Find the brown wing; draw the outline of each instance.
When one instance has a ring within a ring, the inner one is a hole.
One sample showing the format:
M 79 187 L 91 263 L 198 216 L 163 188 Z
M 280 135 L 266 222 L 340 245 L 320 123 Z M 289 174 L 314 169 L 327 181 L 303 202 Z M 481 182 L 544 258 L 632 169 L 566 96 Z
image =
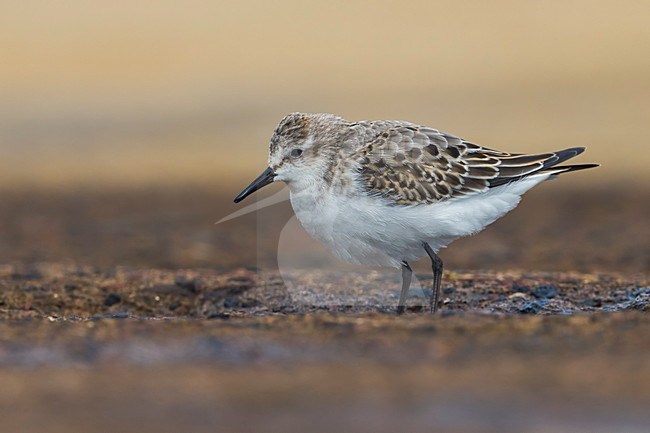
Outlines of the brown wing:
M 576 148 L 558 152 L 533 155 L 515 154 L 484 148 L 431 128 L 405 123 L 397 123 L 374 135 L 369 142 L 358 150 L 355 156 L 360 166 L 360 176 L 368 193 L 384 197 L 400 205 L 405 205 L 434 202 L 482 192 L 489 188 L 507 183 L 552 166 L 580 153 L 582 149 Z

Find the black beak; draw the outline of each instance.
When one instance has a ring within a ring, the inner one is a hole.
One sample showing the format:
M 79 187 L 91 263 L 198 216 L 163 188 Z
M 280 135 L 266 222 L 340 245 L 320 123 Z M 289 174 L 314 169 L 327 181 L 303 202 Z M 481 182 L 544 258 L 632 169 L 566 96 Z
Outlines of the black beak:
M 237 203 L 241 201 L 249 195 L 267 185 L 273 182 L 276 175 L 276 173 L 269 167 L 238 195 L 235 197 L 234 202 Z

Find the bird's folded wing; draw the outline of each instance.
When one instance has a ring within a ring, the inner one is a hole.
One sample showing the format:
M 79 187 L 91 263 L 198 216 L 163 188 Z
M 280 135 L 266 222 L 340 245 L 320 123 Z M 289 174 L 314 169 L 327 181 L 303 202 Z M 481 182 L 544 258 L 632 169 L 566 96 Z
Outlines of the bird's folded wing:
M 482 192 L 489 188 L 513 181 L 558 163 L 560 159 L 555 153 L 528 155 L 508 153 L 481 147 L 435 129 L 412 124 L 398 123 L 391 125 L 382 122 L 381 129 L 368 125 L 376 132 L 368 142 L 356 151 L 355 157 L 361 179 L 368 194 L 381 196 L 398 205 L 430 203 Z M 580 151 L 571 149 L 574 157 Z

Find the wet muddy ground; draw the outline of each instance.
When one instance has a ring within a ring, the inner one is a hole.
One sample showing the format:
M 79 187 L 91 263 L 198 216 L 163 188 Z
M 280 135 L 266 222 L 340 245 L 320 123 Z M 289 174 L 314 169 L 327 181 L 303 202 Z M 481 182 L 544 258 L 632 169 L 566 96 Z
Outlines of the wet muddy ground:
M 0 202 L 0 210 L 8 222 L 0 238 L 0 432 L 137 432 L 289 431 L 620 432 L 647 432 L 650 420 L 650 286 L 648 280 L 647 203 L 613 199 L 603 208 L 600 194 L 581 194 L 572 215 L 568 197 L 559 197 L 555 208 L 543 199 L 485 233 L 445 251 L 446 268 L 440 314 L 426 313 L 430 276 L 426 264 L 417 266 L 406 315 L 395 315 L 400 275 L 390 270 L 327 267 L 277 268 L 251 256 L 271 254 L 279 234 L 258 237 L 247 226 L 273 225 L 290 214 L 279 207 L 263 221 L 245 219 L 230 227 L 214 227 L 212 205 L 195 200 L 198 195 L 171 193 L 147 197 L 103 194 L 59 197 L 35 194 L 27 201 L 13 195 Z
M 7 264 L 0 268 L 0 384 L 0 407 L 5 431 L 97 432 L 108 431 L 436 431 L 489 432 L 550 431 L 648 431 L 650 395 L 650 288 L 644 274 L 527 273 L 523 272 L 447 272 L 441 314 L 431 315 L 419 307 L 421 299 L 413 287 L 410 312 L 396 316 L 397 278 L 378 271 L 361 274 L 295 271 L 285 283 L 278 274 L 264 274 L 243 268 L 223 270 L 98 269 L 68 264 Z

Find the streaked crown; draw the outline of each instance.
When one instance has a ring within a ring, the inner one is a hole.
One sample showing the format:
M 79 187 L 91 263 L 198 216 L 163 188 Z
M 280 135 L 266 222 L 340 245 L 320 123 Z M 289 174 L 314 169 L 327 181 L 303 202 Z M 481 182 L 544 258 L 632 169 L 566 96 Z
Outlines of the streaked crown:
M 295 112 L 284 117 L 277 126 L 271 139 L 269 147 L 269 154 L 272 155 L 280 148 L 285 147 L 292 143 L 297 143 L 305 141 L 308 137 L 309 131 L 310 116 L 307 114 Z

